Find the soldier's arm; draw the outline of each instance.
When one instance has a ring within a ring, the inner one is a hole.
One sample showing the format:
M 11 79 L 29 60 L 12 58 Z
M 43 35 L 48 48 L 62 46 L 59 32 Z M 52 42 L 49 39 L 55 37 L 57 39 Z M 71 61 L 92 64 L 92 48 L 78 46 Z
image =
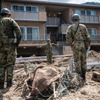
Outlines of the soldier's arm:
M 72 45 L 73 41 L 71 34 L 71 27 L 69 26 L 66 33 L 66 43 L 67 43 L 71 45 Z
M 45 45 L 41 45 L 41 46 L 36 47 L 38 48 L 45 48 L 47 46 Z
M 56 46 L 58 47 L 61 46 L 57 43 L 58 44 L 52 43 L 51 42 L 52 46 Z
M 86 27 L 85 26 L 85 31 L 86 41 L 86 43 L 87 41 L 89 46 L 91 42 L 91 39 Z
M 18 47 L 19 44 L 22 36 L 21 31 L 19 26 L 13 19 L 12 24 L 14 25 L 12 25 L 14 30 L 16 34 L 17 42 L 16 43 Z

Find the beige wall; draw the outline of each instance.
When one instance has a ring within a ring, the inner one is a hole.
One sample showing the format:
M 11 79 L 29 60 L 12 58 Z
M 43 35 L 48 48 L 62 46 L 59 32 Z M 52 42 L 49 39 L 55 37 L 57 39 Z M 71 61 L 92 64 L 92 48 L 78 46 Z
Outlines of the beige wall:
M 71 47 L 72 46 L 63 46 L 63 55 L 68 54 L 73 54 Z
M 39 21 L 47 21 L 46 10 L 45 6 L 43 5 L 30 4 L 24 3 L 17 3 L 9 2 L 11 3 L 7 2 L 3 2 L 3 6 L 2 4 L 3 8 L 7 8 L 11 10 L 11 5 L 13 4 L 18 5 L 22 5 L 33 6 L 37 6 L 39 9 Z M 12 12 L 10 13 L 13 14 L 14 17 L 14 12 Z
M 21 22 L 17 21 L 18 25 L 21 26 L 30 27 L 28 26 L 35 27 L 39 27 L 39 36 L 41 40 L 44 40 L 45 35 L 44 37 L 45 33 L 45 23 L 32 22 Z
M 7 7 L 8 8 L 11 10 L 11 4 L 22 5 L 23 5 L 38 6 L 39 10 L 39 21 L 47 21 L 47 17 L 46 8 L 45 6 L 47 5 L 40 5 L 34 4 L 20 3 L 14 3 L 10 2 L 9 4 L 9 2 L 5 2 L 4 4 L 3 2 L 3 7 Z M 73 7 L 74 8 L 70 7 L 68 8 L 67 6 L 66 9 L 63 11 L 62 16 L 64 20 L 67 24 L 70 24 L 72 22 L 71 19 L 72 15 L 76 12 L 74 11 L 78 9 L 81 10 L 95 10 L 96 11 L 96 15 L 100 16 L 100 11 L 100 10 L 94 9 L 90 8 L 92 9 L 81 8 L 77 8 Z M 43 36 L 44 30 L 44 26 L 46 26 L 42 23 L 36 22 L 17 22 L 23 25 L 21 26 L 26 26 L 24 25 L 28 26 L 32 25 L 30 26 L 39 26 L 39 29 L 41 36 L 39 37 L 43 38 L 44 34 Z M 87 25 L 86 23 L 87 28 L 96 28 L 97 29 L 97 33 L 100 34 L 100 26 L 98 25 L 93 25 L 89 24 Z M 12 15 L 12 19 L 14 16 L 14 11 L 11 11 Z M 99 23 L 100 21 L 100 17 L 99 18 Z
M 90 24 L 85 26 L 88 28 L 96 28 L 97 30 L 97 34 L 99 34 L 100 36 L 100 26 L 98 25 L 92 25 Z

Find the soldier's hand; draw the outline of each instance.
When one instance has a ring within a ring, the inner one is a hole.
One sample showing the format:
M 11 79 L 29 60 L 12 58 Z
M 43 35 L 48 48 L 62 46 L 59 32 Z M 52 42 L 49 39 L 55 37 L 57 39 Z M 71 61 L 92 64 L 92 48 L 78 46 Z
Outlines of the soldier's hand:
M 37 46 L 36 48 L 41 48 L 41 46 Z
M 17 47 L 18 47 L 18 43 L 14 43 L 14 46 Z
M 72 47 L 75 43 L 75 40 L 71 45 Z
M 60 44 L 57 43 L 56 45 L 59 47 L 60 47 Z

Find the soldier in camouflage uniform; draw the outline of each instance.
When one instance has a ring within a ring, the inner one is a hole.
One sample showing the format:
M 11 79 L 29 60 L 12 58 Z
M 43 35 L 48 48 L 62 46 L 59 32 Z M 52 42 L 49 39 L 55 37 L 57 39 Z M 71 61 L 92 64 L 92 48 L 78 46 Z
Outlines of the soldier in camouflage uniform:
M 11 18 L 10 17 L 11 14 L 9 10 L 10 9 L 4 8 L 1 11 L 0 16 L 1 14 L 0 23 L 0 88 L 4 88 L 4 82 L 6 79 L 7 83 L 7 87 L 11 86 L 12 85 L 13 71 L 14 66 L 17 54 L 17 48 L 20 42 L 21 38 L 21 32 L 20 28 L 16 22 Z M 6 74 L 6 78 L 5 80 L 5 76 Z M 15 35 L 16 33 L 16 37 Z
M 48 38 L 46 48 L 45 52 L 47 56 L 47 62 L 48 64 L 52 64 L 52 45 L 50 40 Z
M 86 63 L 86 53 L 87 49 L 90 45 L 91 40 L 90 37 L 90 36 L 85 25 L 81 24 L 80 23 L 80 16 L 76 14 L 75 13 L 72 17 L 72 22 L 73 20 L 74 24 L 69 26 L 67 30 L 66 37 L 66 42 L 71 45 L 73 53 L 74 58 L 74 62 L 76 71 L 83 79 L 84 80 L 85 80 L 85 76 L 87 68 Z
M 51 40 L 49 38 L 47 41 L 47 44 L 42 46 L 42 48 L 45 48 L 45 52 L 47 57 L 47 62 L 48 64 L 52 64 L 52 54 L 53 56 L 52 51 L 52 47 L 55 46 L 60 46 L 57 44 L 51 43 Z

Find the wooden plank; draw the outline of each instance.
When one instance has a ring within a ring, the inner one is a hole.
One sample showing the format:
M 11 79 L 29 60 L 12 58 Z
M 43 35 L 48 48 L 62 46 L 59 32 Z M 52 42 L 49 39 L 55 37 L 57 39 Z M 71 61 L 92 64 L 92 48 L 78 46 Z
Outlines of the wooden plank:
M 41 56 L 37 57 L 30 57 L 18 58 L 16 59 L 16 63 L 20 63 L 29 62 L 27 61 L 32 62 L 40 62 L 47 61 L 46 56 Z M 67 58 L 73 56 L 71 55 L 55 55 L 57 56 L 53 56 L 53 60 L 56 59 L 69 59 Z

